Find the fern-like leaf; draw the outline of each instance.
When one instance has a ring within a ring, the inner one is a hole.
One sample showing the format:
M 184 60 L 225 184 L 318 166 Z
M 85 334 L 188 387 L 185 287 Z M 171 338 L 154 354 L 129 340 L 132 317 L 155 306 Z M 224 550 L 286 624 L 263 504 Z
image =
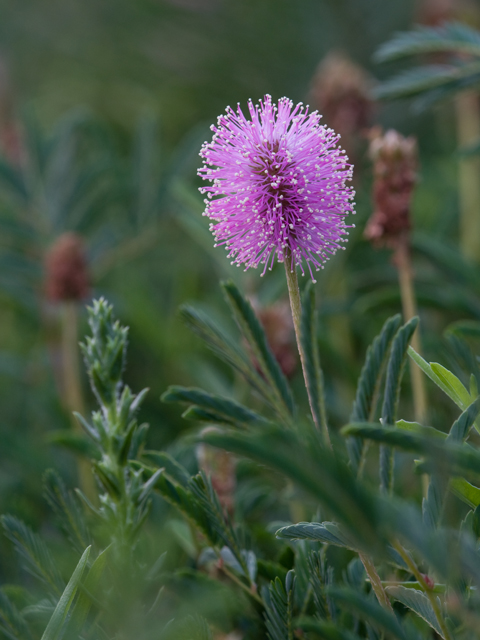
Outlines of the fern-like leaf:
M 350 422 L 373 422 L 375 416 L 380 395 L 380 388 L 392 340 L 401 323 L 401 316 L 397 314 L 386 321 L 380 333 L 374 340 L 368 349 L 365 363 L 358 382 L 356 395 L 351 415 Z M 366 454 L 366 443 L 357 438 L 348 438 L 347 443 L 351 465 L 358 474 L 362 469 L 362 462 Z
M 385 426 L 395 424 L 400 392 L 400 388 L 406 361 L 409 342 L 418 324 L 418 318 L 414 317 L 398 330 L 393 341 L 388 364 L 387 369 L 384 398 L 382 410 L 382 424 Z M 382 446 L 380 452 L 380 486 L 383 491 L 391 491 L 393 488 L 393 474 L 394 470 L 393 465 L 394 461 L 393 452 L 390 448 Z
M 24 562 L 26 570 L 40 580 L 47 588 L 50 593 L 57 596 L 63 592 L 64 583 L 49 551 L 45 543 L 38 534 L 35 533 L 28 527 L 14 516 L 6 515 L 2 517 L 2 522 L 6 536 L 12 541 L 17 551 Z

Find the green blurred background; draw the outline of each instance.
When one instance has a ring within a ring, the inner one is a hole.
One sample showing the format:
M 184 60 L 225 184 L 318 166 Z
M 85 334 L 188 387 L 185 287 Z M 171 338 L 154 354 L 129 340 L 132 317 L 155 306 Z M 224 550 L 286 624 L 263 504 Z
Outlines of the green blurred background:
M 232 276 L 264 306 L 286 295 L 282 266 L 265 277 L 231 268 L 221 249 L 214 250 L 197 187 L 198 151 L 216 117 L 228 105 L 269 94 L 307 101 L 317 65 L 332 50 L 341 50 L 369 72 L 374 82 L 393 73 L 395 65 L 374 66 L 371 54 L 396 31 L 411 28 L 419 8 L 413 0 L 121 0 L 26 0 L 22 3 L 0 0 L 0 51 L 1 55 L 0 112 L 4 125 L 19 131 L 25 161 L 3 160 L 0 169 L 0 512 L 12 511 L 37 528 L 48 521 L 39 483 L 44 469 L 54 465 L 71 485 L 75 483 L 75 453 L 51 442 L 51 434 L 71 431 L 69 409 L 62 403 L 54 372 L 60 349 L 61 310 L 44 296 L 44 261 L 47 250 L 64 231 L 77 231 L 85 241 L 94 296 L 104 295 L 114 304 L 117 316 L 131 328 L 127 381 L 135 392 L 148 385 L 150 392 L 141 419 L 151 423 L 151 447 L 169 447 L 193 465 L 191 452 L 177 438 L 192 427 L 181 419 L 179 409 L 161 403 L 159 397 L 169 383 L 195 385 L 241 397 L 245 391 L 181 324 L 176 311 L 182 302 L 195 301 L 213 310 L 222 323 L 229 323 L 217 281 Z M 348 420 L 356 382 L 368 345 L 388 316 L 401 310 L 397 278 L 388 250 L 375 251 L 361 236 L 370 212 L 371 170 L 362 140 L 356 166 L 357 214 L 347 250 L 330 262 L 316 284 L 321 320 L 320 342 L 331 420 L 336 427 Z M 452 359 L 441 332 L 449 322 L 463 317 L 480 318 L 480 308 L 474 286 L 453 270 L 448 276 L 420 251 L 424 237 L 449 245 L 457 238 L 457 162 L 452 104 L 441 105 L 428 113 L 413 114 L 406 103 L 376 104 L 370 121 L 419 137 L 420 178 L 412 214 L 419 248 L 414 257 L 425 355 L 428 359 Z M 430 421 L 435 424 L 453 409 L 440 397 Z M 407 378 L 402 416 L 412 419 Z M 95 404 L 82 377 L 88 408 Z M 80 312 L 80 337 L 86 329 L 85 312 Z

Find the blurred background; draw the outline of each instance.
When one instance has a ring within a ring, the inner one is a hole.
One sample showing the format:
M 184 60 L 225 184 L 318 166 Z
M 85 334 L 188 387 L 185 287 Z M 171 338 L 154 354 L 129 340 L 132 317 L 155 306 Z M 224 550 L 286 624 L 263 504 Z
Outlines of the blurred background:
M 150 447 L 170 449 L 192 466 L 194 456 L 178 437 L 190 429 L 175 406 L 162 404 L 159 397 L 168 384 L 192 385 L 242 398 L 245 390 L 179 321 L 178 306 L 185 302 L 198 302 L 234 332 L 217 281 L 231 277 L 243 287 L 260 312 L 275 351 L 296 390 L 302 388 L 293 337 L 284 305 L 286 290 L 282 265 L 264 277 L 232 268 L 221 249 L 214 250 L 196 175 L 200 145 L 210 135 L 209 126 L 227 106 L 261 98 L 265 93 L 311 104 L 322 112 L 326 123 L 342 133 L 342 141 L 354 163 L 357 213 L 347 246 L 320 275 L 316 289 L 321 328 L 319 336 L 331 423 L 337 427 L 348 421 L 356 383 L 368 346 L 387 317 L 402 310 L 397 274 L 389 247 L 375 248 L 362 235 L 372 211 L 372 169 L 367 154 L 370 127 L 378 125 L 418 138 L 419 164 L 412 211 L 414 271 L 424 356 L 463 371 L 442 331 L 455 319 L 480 319 L 479 286 L 475 249 L 459 254 L 459 132 L 454 103 L 448 101 L 419 113 L 407 101 L 375 102 L 371 94 L 377 84 L 401 68 L 398 63 L 374 64 L 372 57 L 377 48 L 397 31 L 410 29 L 414 23 L 436 24 L 460 10 L 457 18 L 477 25 L 477 3 L 406 0 L 382 0 L 82 0 L 27 0 L 17 3 L 0 0 L 0 268 L 0 512 L 13 512 L 36 528 L 47 526 L 46 506 L 40 497 L 42 472 L 49 466 L 57 467 L 70 485 L 77 483 L 77 452 L 88 447 L 71 421 L 72 410 L 88 411 L 95 407 L 76 346 L 86 331 L 85 305 L 95 296 L 106 296 L 131 332 L 126 380 L 135 392 L 148 385 L 150 390 L 141 419 L 150 423 Z M 428 421 L 441 429 L 446 415 L 455 415 L 448 401 L 440 396 Z M 407 375 L 401 416 L 413 420 Z M 1 562 L 3 572 L 11 571 L 7 556 Z

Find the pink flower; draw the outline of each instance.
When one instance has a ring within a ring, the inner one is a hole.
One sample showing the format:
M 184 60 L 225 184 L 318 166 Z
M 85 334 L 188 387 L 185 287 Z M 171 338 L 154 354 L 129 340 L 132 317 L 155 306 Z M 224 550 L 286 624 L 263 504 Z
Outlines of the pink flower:
M 216 240 L 216 245 L 225 245 L 233 264 L 244 264 L 246 269 L 264 264 L 263 274 L 272 267 L 276 256 L 279 262 L 290 259 L 292 268 L 298 264 L 304 274 L 303 260 L 312 276 L 312 265 L 317 270 L 340 248 L 348 233 L 345 218 L 350 213 L 354 213 L 352 188 L 345 184 L 352 178 L 352 168 L 343 150 L 337 146 L 339 136 L 331 129 L 319 124 L 321 116 L 316 111 L 311 113 L 299 103 L 296 107 L 286 97 L 273 104 L 270 96 L 266 95 L 259 105 L 248 104 L 251 120 L 246 119 L 239 105 L 236 112 L 229 106 L 212 129 L 214 133 L 212 142 L 205 142 L 200 153 L 205 162 L 198 172 L 204 180 L 212 181 L 213 185 L 200 189 L 207 194 L 205 215 L 215 222 L 210 226 Z

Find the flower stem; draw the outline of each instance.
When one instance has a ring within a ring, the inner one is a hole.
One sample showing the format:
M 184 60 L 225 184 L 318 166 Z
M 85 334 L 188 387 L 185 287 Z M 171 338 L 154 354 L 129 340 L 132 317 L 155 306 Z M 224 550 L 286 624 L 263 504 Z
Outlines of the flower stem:
M 445 640 L 452 640 L 452 637 L 439 608 L 437 598 L 433 589 L 429 587 L 425 580 L 423 575 L 419 570 L 415 563 L 409 554 L 399 542 L 395 541 L 392 545 L 402 558 L 410 571 L 414 576 L 421 586 L 431 605 Z
M 322 431 L 321 427 L 316 418 L 316 414 L 313 408 L 313 400 L 310 392 L 306 370 L 306 360 L 301 339 L 301 319 L 302 311 L 300 294 L 296 269 L 290 249 L 286 248 L 284 258 L 286 275 L 291 309 L 297 345 L 300 357 L 301 364 L 308 396 L 309 403 L 313 420 L 318 430 Z M 331 443 L 326 422 L 323 431 L 326 442 L 331 448 Z
M 468 259 L 478 262 L 480 250 L 480 217 L 478 213 L 480 209 L 480 184 L 478 180 L 480 169 L 480 161 L 478 156 L 462 157 L 459 162 L 459 175 L 460 223 L 460 244 L 463 255 Z M 460 148 L 467 147 L 477 141 L 480 136 L 480 110 L 477 91 L 466 91 L 457 95 L 455 100 L 458 140 Z
M 398 271 L 404 321 L 407 322 L 417 314 L 416 302 L 413 284 L 412 271 L 409 248 L 407 239 L 405 238 L 400 243 L 395 252 L 394 261 Z M 423 373 L 419 368 L 411 363 L 410 371 L 411 375 L 415 420 L 420 423 L 424 423 L 427 416 L 427 401 Z M 421 353 L 421 347 L 418 327 L 412 337 L 411 344 L 417 353 Z
M 77 434 L 83 435 L 82 429 L 74 417 L 73 411 L 85 415 L 85 404 L 81 385 L 78 337 L 78 315 L 77 302 L 72 300 L 63 302 L 61 325 L 62 355 L 62 365 L 65 401 L 66 406 L 70 414 L 73 428 Z M 78 464 L 78 469 L 80 486 L 82 490 L 91 501 L 96 496 L 90 462 L 80 457 Z

